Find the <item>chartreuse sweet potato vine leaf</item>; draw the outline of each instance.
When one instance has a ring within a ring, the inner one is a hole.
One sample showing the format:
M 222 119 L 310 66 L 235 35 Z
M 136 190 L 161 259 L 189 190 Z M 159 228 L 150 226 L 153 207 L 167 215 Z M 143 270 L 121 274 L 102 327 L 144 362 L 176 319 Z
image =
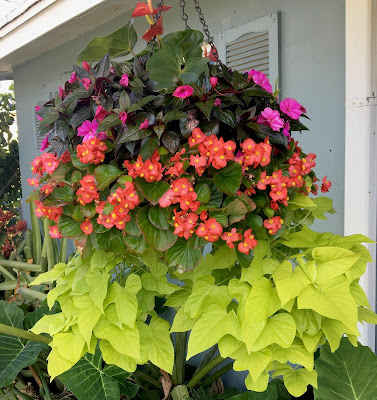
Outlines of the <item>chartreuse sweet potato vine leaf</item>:
M 377 357 L 369 347 L 358 344 L 356 348 L 351 344 L 347 338 L 343 338 L 337 351 L 332 353 L 328 344 L 322 347 L 320 351 L 320 357 L 316 360 L 315 365 L 318 375 L 318 388 L 314 392 L 316 400 L 336 400 L 340 399 L 351 400 L 371 400 L 376 398 L 377 388 Z
M 169 333 L 191 331 L 188 343 L 187 360 L 217 344 L 222 357 L 234 359 L 234 370 L 248 372 L 245 382 L 248 389 L 258 393 L 266 390 L 271 376 L 280 377 L 291 395 L 299 398 L 306 390 L 308 384 L 317 387 L 317 373 L 314 369 L 314 352 L 327 341 L 332 352 L 338 349 L 345 334 L 353 345 L 357 345 L 358 321 L 377 323 L 377 316 L 371 309 L 367 298 L 358 281 L 371 257 L 361 243 L 369 240 L 361 235 L 345 237 L 329 234 L 318 234 L 304 227 L 303 232 L 293 233 L 274 243 L 260 239 L 250 266 L 239 269 L 236 252 L 225 244 L 203 258 L 198 250 L 202 244 L 188 241 L 184 247 L 172 232 L 170 225 L 158 217 L 156 208 L 142 208 L 138 213 L 137 226 L 131 227 L 136 239 L 143 238 L 151 245 L 137 255 L 126 250 L 123 257 L 115 257 L 113 253 L 98 250 L 89 258 L 74 257 L 68 264 L 57 264 L 55 268 L 39 276 L 34 283 L 57 282 L 47 299 L 51 308 L 57 300 L 62 312 L 44 316 L 32 329 L 35 333 L 47 333 L 53 337 L 48 369 L 52 377 L 62 374 L 75 365 L 87 363 L 89 358 L 97 357 L 96 349 L 97 345 L 105 362 L 130 373 L 139 366 L 149 362 L 169 373 L 173 371 L 174 349 Z M 154 312 L 155 296 L 166 298 L 166 305 L 177 310 L 172 326 Z M 281 244 L 304 251 L 282 262 L 273 257 L 274 247 Z M 96 374 L 107 375 L 106 381 L 115 386 L 109 374 L 97 368 Z M 179 285 L 168 281 L 168 273 L 179 280 Z M 185 270 L 180 266 L 196 265 L 195 269 Z M 170 266 L 178 266 L 173 273 Z
M 38 356 L 41 350 L 45 350 L 49 347 L 42 343 L 22 339 L 15 336 L 11 336 L 0 333 L 0 387 L 4 387 L 10 385 L 20 371 L 24 368 L 36 362 Z M 8 303 L 4 301 L 0 301 L 0 323 L 16 328 L 23 329 L 24 315 L 23 311 L 13 303 Z

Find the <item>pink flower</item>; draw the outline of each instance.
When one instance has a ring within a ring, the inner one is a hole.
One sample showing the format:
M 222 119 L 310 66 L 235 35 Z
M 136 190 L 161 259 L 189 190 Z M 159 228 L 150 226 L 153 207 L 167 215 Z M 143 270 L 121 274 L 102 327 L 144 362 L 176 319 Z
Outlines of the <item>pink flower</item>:
M 71 72 L 73 73 L 71 74 L 69 79 L 68 82 L 72 84 L 75 82 L 76 82 L 77 78 L 77 76 L 75 72 Z
M 83 61 L 82 66 L 85 70 L 89 72 L 91 69 L 90 65 L 87 61 Z
M 127 87 L 129 84 L 129 75 L 127 74 L 123 74 L 121 78 L 119 84 L 120 82 L 120 85 Z
M 286 121 L 284 127 L 283 131 L 282 132 L 286 137 L 290 138 L 290 122 L 288 121 Z
M 220 98 L 216 98 L 214 102 L 214 106 L 222 107 L 221 106 L 222 102 L 221 104 L 221 99 Z
M 41 110 L 41 107 L 37 105 L 35 107 L 35 112 L 39 112 L 37 111 Z M 42 121 L 43 119 L 42 117 L 37 114 L 36 115 L 39 121 Z
M 29 178 L 28 180 L 27 178 L 27 183 L 31 186 L 38 187 L 39 185 L 39 179 L 37 178 Z
M 65 95 L 65 90 L 61 87 L 59 85 L 59 96 L 62 100 Z
M 49 146 L 49 134 L 47 134 L 47 136 L 43 139 L 41 144 L 40 151 L 42 152 L 48 148 Z
M 303 113 L 301 104 L 299 103 L 294 99 L 290 98 L 285 98 L 287 99 L 282 100 L 280 104 L 280 107 L 281 111 L 290 117 L 295 120 L 298 120 L 301 114 Z
M 217 86 L 218 82 L 218 78 L 216 77 L 211 77 L 210 79 L 210 83 L 212 87 L 213 87 Z
M 91 79 L 88 78 L 84 78 L 82 81 L 82 83 L 85 89 L 88 90 L 89 90 L 89 89 L 91 85 L 92 84 Z
M 129 115 L 125 112 L 121 112 L 119 115 L 120 121 L 121 119 L 122 124 L 125 124 L 127 120 L 128 116 Z
M 272 93 L 272 87 L 267 77 L 263 72 L 257 71 L 253 69 L 254 70 L 249 71 L 248 75 L 248 79 L 249 81 L 253 80 L 254 83 L 260 86 L 267 91 L 271 93 Z
M 180 86 L 176 88 L 176 89 L 172 95 L 175 97 L 184 99 L 190 97 L 193 93 L 193 89 L 192 87 L 188 85 L 183 85 L 185 86 Z
M 85 138 L 82 140 L 88 140 L 94 137 L 98 137 L 101 141 L 102 140 L 106 139 L 106 136 L 105 132 L 99 132 L 97 135 L 96 133 L 99 123 L 95 120 L 91 121 L 87 120 L 85 121 L 84 121 L 82 125 L 78 127 L 78 132 L 77 136 L 82 136 Z
M 141 131 L 141 129 L 145 129 L 149 128 L 150 124 L 148 120 L 149 119 L 145 119 L 143 123 L 142 122 L 139 128 Z
M 274 131 L 278 131 L 282 128 L 284 127 L 284 122 L 280 117 L 279 111 L 273 110 L 269 107 L 268 107 L 263 110 L 259 116 L 257 121 L 259 124 L 263 124 L 271 127 Z
M 56 225 L 50 227 L 49 233 L 52 239 L 53 238 L 58 238 L 58 239 L 62 237 L 60 231 L 59 233 L 58 226 Z
M 99 105 L 96 110 L 95 115 L 95 119 L 102 121 L 109 113 L 101 106 L 103 105 Z

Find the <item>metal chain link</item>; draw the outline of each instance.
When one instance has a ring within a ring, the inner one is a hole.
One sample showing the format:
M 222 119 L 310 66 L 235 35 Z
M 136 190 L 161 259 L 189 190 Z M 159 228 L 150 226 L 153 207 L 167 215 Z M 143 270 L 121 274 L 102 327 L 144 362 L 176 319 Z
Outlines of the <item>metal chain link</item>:
M 198 0 L 193 0 L 194 4 L 195 4 L 195 8 L 199 15 L 199 19 L 203 27 L 203 31 L 207 37 L 208 43 L 211 47 L 212 49 L 212 53 L 217 62 L 221 62 L 219 59 L 218 52 L 214 44 L 214 42 L 210 34 L 209 28 L 204 18 L 204 15 L 201 8 Z
M 185 24 L 186 29 L 190 29 L 189 25 L 188 24 L 188 16 L 185 11 L 186 1 L 184 0 L 180 0 L 180 6 L 182 9 L 182 18 Z
M 154 17 L 155 24 L 160 18 L 162 13 L 162 9 L 164 4 L 164 0 L 160 0 L 158 4 L 157 5 L 158 12 L 157 13 Z

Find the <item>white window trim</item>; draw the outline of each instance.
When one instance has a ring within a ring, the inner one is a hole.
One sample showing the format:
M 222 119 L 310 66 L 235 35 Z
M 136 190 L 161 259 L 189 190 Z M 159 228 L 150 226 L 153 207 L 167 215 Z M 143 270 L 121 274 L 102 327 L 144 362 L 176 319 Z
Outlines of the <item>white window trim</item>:
M 247 23 L 234 28 L 229 29 L 219 33 L 217 43 L 217 47 L 220 59 L 226 64 L 226 46 L 227 44 L 236 40 L 240 37 L 251 32 L 262 32 L 268 30 L 269 34 L 269 47 L 270 51 L 269 64 L 270 81 L 273 87 L 274 87 L 276 81 L 279 77 L 279 12 L 275 12 L 252 20 Z
M 377 150 L 377 83 L 377 0 L 346 0 L 346 121 L 345 144 L 345 195 L 344 218 L 344 231 L 345 235 L 361 233 L 376 241 L 377 203 L 377 162 L 376 158 Z M 376 244 L 366 245 L 371 253 L 374 261 L 368 265 L 365 275 L 361 278 L 360 283 L 365 290 L 372 308 L 375 312 L 376 300 Z M 360 342 L 375 351 L 375 326 L 367 323 L 358 325 L 361 336 Z

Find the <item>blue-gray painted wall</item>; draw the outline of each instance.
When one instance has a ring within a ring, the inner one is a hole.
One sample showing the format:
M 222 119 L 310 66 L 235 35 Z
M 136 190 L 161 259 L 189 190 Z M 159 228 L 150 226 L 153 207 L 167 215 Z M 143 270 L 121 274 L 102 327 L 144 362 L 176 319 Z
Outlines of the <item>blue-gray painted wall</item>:
M 311 131 L 296 135 L 305 151 L 317 154 L 317 175 L 322 178 L 326 173 L 333 184 L 330 195 L 334 200 L 334 204 L 337 214 L 330 216 L 329 221 L 316 223 L 316 228 L 321 231 L 330 230 L 339 234 L 343 233 L 345 127 L 345 0 L 202 0 L 201 5 L 214 38 L 220 32 L 273 12 L 280 11 L 280 82 L 282 86 L 282 97 L 294 97 L 306 107 L 311 120 L 308 124 Z M 130 18 L 129 13 L 101 26 L 100 20 L 98 29 L 89 32 L 35 59 L 14 68 L 14 74 L 20 144 L 21 171 L 23 180 L 23 195 L 25 199 L 31 190 L 27 185 L 26 180 L 30 175 L 30 161 L 37 155 L 34 128 L 34 105 L 39 101 L 47 99 L 65 80 L 78 53 L 92 38 L 109 33 L 121 26 Z M 172 10 L 164 15 L 164 25 L 167 32 L 184 28 L 177 0 L 165 2 L 174 6 Z M 191 28 L 201 29 L 191 1 L 187 1 Z M 242 386 L 242 374 L 227 373 L 225 380 L 228 385 Z M 146 21 L 140 18 L 136 23 L 140 35 L 146 28 Z M 28 206 L 24 210 L 24 215 L 28 221 Z

